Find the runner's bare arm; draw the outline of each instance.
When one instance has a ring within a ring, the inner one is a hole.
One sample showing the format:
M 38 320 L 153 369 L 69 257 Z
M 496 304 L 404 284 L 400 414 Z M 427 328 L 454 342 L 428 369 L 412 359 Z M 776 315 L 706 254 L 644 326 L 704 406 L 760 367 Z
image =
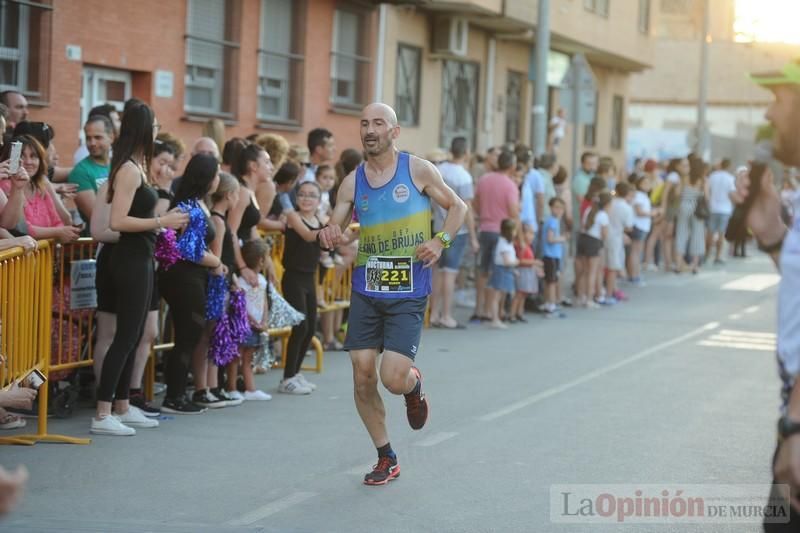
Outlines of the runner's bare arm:
M 411 167 L 412 179 L 419 189 L 447 211 L 442 231 L 454 237 L 463 223 L 467 210 L 466 205 L 458 196 L 444 181 L 439 171 L 432 163 L 419 158 L 413 157 Z M 419 246 L 417 250 L 417 257 L 427 264 L 431 264 L 440 258 L 443 242 L 438 238 L 434 238 Z
M 355 179 L 355 170 L 343 179 L 338 190 L 336 204 L 329 221 L 328 225 L 320 231 L 318 236 L 321 246 L 327 249 L 332 249 L 336 247 L 342 239 L 343 231 L 349 224 L 352 218 L 352 214 L 354 201 Z

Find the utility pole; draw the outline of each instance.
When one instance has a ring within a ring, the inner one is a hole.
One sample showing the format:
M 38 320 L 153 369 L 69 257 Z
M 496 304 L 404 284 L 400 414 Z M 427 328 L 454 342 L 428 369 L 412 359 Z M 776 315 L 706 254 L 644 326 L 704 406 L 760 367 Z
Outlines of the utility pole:
M 696 141 L 694 149 L 698 156 L 705 157 L 709 148 L 709 131 L 707 119 L 707 110 L 709 75 L 709 47 L 712 39 L 710 33 L 710 9 L 709 0 L 704 0 L 703 13 L 703 25 L 701 49 L 700 73 L 697 118 L 697 124 Z
M 532 111 L 531 143 L 534 154 L 538 156 L 544 153 L 546 149 L 548 124 L 547 123 L 548 93 L 547 75 L 548 69 L 548 55 L 550 47 L 550 23 L 549 18 L 550 0 L 539 0 L 537 16 L 535 59 L 534 103 Z

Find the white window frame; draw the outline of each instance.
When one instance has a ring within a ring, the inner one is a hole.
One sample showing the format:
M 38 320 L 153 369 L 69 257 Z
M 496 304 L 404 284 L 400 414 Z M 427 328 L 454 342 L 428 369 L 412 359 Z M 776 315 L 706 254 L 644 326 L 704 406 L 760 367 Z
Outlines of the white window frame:
M 639 0 L 638 24 L 638 28 L 640 32 L 646 35 L 650 34 L 650 22 L 652 6 L 652 0 Z
M 586 10 L 607 18 L 609 17 L 610 7 L 610 0 L 584 0 L 584 7 Z
M 228 64 L 227 57 L 229 50 L 239 48 L 239 42 L 208 38 L 197 35 L 193 35 L 189 33 L 190 24 L 188 19 L 191 15 L 191 4 L 192 0 L 188 0 L 187 7 L 187 23 L 185 69 L 184 80 L 185 84 L 184 95 L 184 110 L 188 113 L 229 117 L 233 117 L 233 109 L 224 109 L 225 104 L 224 100 L 230 77 L 225 75 L 226 70 L 232 70 L 233 65 Z M 221 47 L 222 62 L 219 68 L 191 63 L 190 47 L 192 43 L 202 43 Z M 191 88 L 211 91 L 211 107 L 192 106 L 189 102 L 188 93 Z M 231 12 L 230 5 L 227 0 L 218 0 L 226 3 L 225 16 L 229 16 Z M 210 77 L 201 76 L 201 70 L 209 70 L 214 74 Z M 227 22 L 224 18 L 220 23 L 224 26 Z
M 359 86 L 363 85 L 368 80 L 360 79 L 359 74 L 363 66 L 371 63 L 371 59 L 358 53 L 354 54 L 341 52 L 339 47 L 340 17 L 342 13 L 354 14 L 363 19 L 368 18 L 368 12 L 349 6 L 340 6 L 335 9 L 333 21 L 333 31 L 331 53 L 331 87 L 330 100 L 333 105 L 354 108 L 358 108 L 367 103 L 359 100 Z M 348 59 L 354 62 L 355 78 L 352 82 L 348 96 L 341 96 L 337 95 L 337 83 L 339 79 L 337 73 L 337 62 L 338 58 Z M 362 20 L 362 31 L 368 31 L 368 28 L 364 28 L 366 20 Z
M 295 100 L 298 96 L 302 83 L 300 77 L 293 74 L 301 69 L 305 58 L 303 54 L 293 49 L 297 38 L 294 34 L 297 28 L 294 18 L 298 15 L 292 10 L 292 32 L 290 36 L 289 52 L 267 49 L 264 38 L 266 32 L 266 19 L 269 15 L 269 0 L 261 0 L 261 12 L 258 57 L 258 72 L 257 95 L 258 99 L 257 112 L 257 118 L 261 121 L 283 123 L 300 123 L 299 106 Z M 280 88 L 273 87 L 269 85 L 270 80 L 278 80 L 278 78 L 270 78 L 265 66 L 271 59 L 287 61 L 289 65 L 288 79 L 280 80 L 282 84 Z M 261 99 L 276 98 L 279 102 L 279 113 L 274 115 L 261 112 Z M 295 1 L 291 4 L 292 9 L 305 9 L 301 2 Z
M 401 126 L 414 127 L 419 126 L 419 119 L 421 99 L 421 90 L 422 58 L 423 52 L 422 48 L 416 46 L 398 42 L 395 84 L 395 93 L 396 107 L 399 111 L 403 108 L 398 104 L 401 97 L 411 97 L 412 117 L 398 116 L 398 120 Z M 403 58 L 403 50 L 416 54 L 417 60 L 415 77 L 416 83 L 414 87 L 410 87 L 407 83 L 405 78 L 401 79 L 401 69 L 408 67 Z
M 32 21 L 31 14 L 31 9 L 53 10 L 52 6 L 41 2 L 31 1 L 7 0 L 0 4 L 0 9 L 7 9 L 10 4 L 16 4 L 19 9 L 17 21 L 8 21 L 9 24 L 16 24 L 19 29 L 16 47 L 0 46 L 0 58 L 5 62 L 15 62 L 16 80 L 16 85 L 0 83 L 0 91 L 13 90 L 29 95 L 41 96 L 44 91 L 43 87 L 32 88 L 28 86 L 28 74 L 30 67 L 30 61 L 29 38 L 41 38 L 38 32 L 33 32 L 31 26 Z M 7 13 L 2 19 L 8 20 Z

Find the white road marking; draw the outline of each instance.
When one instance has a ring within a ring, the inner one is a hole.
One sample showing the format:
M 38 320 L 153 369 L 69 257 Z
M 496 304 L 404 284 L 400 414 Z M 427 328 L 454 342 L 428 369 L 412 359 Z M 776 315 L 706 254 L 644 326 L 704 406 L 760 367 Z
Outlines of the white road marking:
M 760 306 L 756 305 L 755 305 L 744 309 L 743 312 L 749 314 L 757 312 L 760 308 Z
M 760 344 L 756 344 L 741 342 L 729 342 L 709 340 L 699 341 L 697 345 L 710 347 L 731 348 L 760 351 L 766 351 L 775 352 L 775 345 Z
M 742 314 L 740 313 L 736 313 L 729 315 L 729 317 L 728 318 L 732 320 L 738 320 L 742 318 Z
M 762 291 L 779 283 L 780 276 L 776 274 L 751 274 L 727 283 L 722 286 L 723 290 L 751 291 L 756 292 Z M 749 312 L 753 311 L 745 311 Z
M 741 337 L 752 338 L 776 339 L 777 337 L 776 333 L 768 332 L 747 331 L 741 330 L 731 330 L 723 329 L 717 334 L 722 335 Z
M 505 407 L 478 417 L 479 421 L 491 421 L 530 406 L 574 388 L 623 367 L 650 356 L 660 351 L 717 328 L 720 324 L 716 322 L 712 322 L 671 340 L 660 343 L 643 350 L 625 359 L 587 373 L 580 377 L 523 399 Z
M 414 443 L 415 446 L 421 446 L 426 447 L 433 446 L 440 443 L 445 441 L 458 435 L 458 433 L 452 432 L 438 432 L 420 441 Z
M 284 497 L 266 504 L 238 518 L 228 521 L 226 525 L 235 526 L 248 526 L 286 509 L 299 504 L 313 497 L 317 496 L 317 493 L 311 492 L 294 492 Z
M 776 334 L 767 332 L 735 330 L 729 330 L 725 329 L 716 332 L 708 338 L 700 341 L 696 344 L 703 346 L 741 349 L 763 351 L 775 351 L 776 347 Z

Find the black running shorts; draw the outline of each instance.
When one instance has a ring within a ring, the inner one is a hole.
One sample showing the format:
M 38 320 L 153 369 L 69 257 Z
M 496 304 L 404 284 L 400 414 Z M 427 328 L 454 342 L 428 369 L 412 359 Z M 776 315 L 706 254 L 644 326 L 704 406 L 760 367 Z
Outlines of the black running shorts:
M 353 292 L 351 296 L 348 318 L 348 325 L 344 348 L 348 351 L 366 349 L 376 349 L 380 352 L 384 350 L 400 353 L 414 360 L 419 346 L 428 297 L 400 299 L 376 298 Z

